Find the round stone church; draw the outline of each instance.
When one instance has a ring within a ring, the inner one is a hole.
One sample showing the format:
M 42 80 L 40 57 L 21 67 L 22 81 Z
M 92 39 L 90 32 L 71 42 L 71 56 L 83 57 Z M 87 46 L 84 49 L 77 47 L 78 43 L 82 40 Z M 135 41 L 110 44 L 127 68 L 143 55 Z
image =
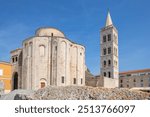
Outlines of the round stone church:
M 36 31 L 35 36 L 34 36 L 23 41 L 23 43 L 22 48 L 17 49 L 13 51 L 11 51 L 11 62 L 13 66 L 12 90 L 17 89 L 37 89 L 42 88 L 48 85 L 61 86 L 65 86 L 74 85 L 81 86 L 85 85 L 85 50 L 84 46 L 78 44 L 73 42 L 66 38 L 66 37 L 62 31 L 58 30 L 58 29 L 46 27 L 48 28 L 40 28 Z

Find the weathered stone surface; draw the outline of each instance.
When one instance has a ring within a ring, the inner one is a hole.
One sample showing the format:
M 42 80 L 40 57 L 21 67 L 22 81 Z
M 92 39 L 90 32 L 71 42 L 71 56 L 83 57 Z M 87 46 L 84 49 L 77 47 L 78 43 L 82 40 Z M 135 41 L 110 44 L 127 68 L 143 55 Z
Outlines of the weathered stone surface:
M 34 91 L 20 90 L 16 90 L 4 96 L 2 99 L 13 100 L 145 100 L 150 99 L 150 93 L 143 92 L 135 90 L 115 88 L 105 88 L 97 87 L 79 86 L 65 86 L 67 87 L 59 86 L 48 86 L 48 87 L 41 89 L 38 90 L 33 92 Z
M 48 27 L 46 28 L 41 28 L 36 31 L 36 35 L 23 41 L 23 45 L 22 49 L 17 49 L 11 52 L 11 59 L 15 56 L 19 57 L 17 62 L 12 62 L 13 68 L 12 73 L 18 73 L 18 78 L 17 83 L 12 85 L 17 87 L 20 89 L 25 89 L 36 90 L 42 87 L 50 85 L 61 86 L 71 86 L 69 85 L 76 86 L 84 86 L 85 84 L 85 47 L 81 45 L 68 40 L 62 32 L 57 29 Z
M 74 86 L 60 87 L 50 86 L 45 88 L 37 90 L 34 94 L 35 95 L 30 96 L 30 99 L 43 100 L 77 100 L 142 100 L 149 99 L 150 95 L 149 93 L 145 93 L 145 92 L 131 90 L 127 89 L 111 88 L 110 89 L 108 88 L 95 87 L 79 86 Z
M 112 26 L 111 18 L 109 11 L 108 14 L 106 22 L 107 25 L 101 29 L 100 34 L 100 48 L 101 52 L 100 57 L 100 67 L 101 75 L 100 79 L 99 79 L 101 83 L 100 85 L 101 87 L 110 88 L 115 88 L 119 86 L 118 82 L 119 80 L 119 67 L 118 46 L 118 33 L 117 29 L 113 24 Z M 110 22 L 111 22 L 111 23 L 107 23 Z

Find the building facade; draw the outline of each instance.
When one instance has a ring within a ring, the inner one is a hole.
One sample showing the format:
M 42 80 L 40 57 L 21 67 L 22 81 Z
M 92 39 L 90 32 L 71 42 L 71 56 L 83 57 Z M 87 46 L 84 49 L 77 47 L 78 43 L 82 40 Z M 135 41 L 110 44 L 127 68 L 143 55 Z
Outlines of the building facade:
M 10 63 L 2 61 L 0 61 L 0 89 L 2 89 L 5 93 L 9 93 L 11 90 L 12 81 L 11 83 L 12 78 L 11 80 L 12 73 L 11 75 L 12 71 L 12 65 Z
M 145 87 L 150 87 L 150 69 L 144 69 L 142 70 L 135 70 L 124 72 L 120 72 L 119 75 L 119 86 L 122 88 L 127 88 L 142 87 L 140 88 Z
M 129 88 L 142 89 L 146 91 L 147 90 L 149 90 L 150 86 L 150 69 L 143 69 L 141 70 L 134 70 L 130 71 L 122 72 L 119 73 L 119 88 Z M 97 76 L 88 78 L 87 80 L 86 78 L 86 85 L 89 86 L 98 87 L 96 86 L 101 86 L 101 82 L 100 78 L 101 76 L 99 75 Z
M 46 86 L 47 85 L 64 86 L 73 85 L 84 86 L 85 84 L 85 50 L 84 46 L 75 43 L 69 40 L 65 37 L 64 33 L 55 28 L 51 28 L 47 27 L 49 28 L 39 28 L 36 32 L 35 36 L 34 36 L 23 41 L 23 45 L 22 49 L 17 49 L 11 52 L 11 62 L 13 66 L 13 88 L 16 89 L 20 88 L 23 89 L 38 89 Z
M 111 17 L 109 11 L 106 19 L 106 23 L 105 27 L 101 29 L 100 44 L 100 51 L 101 59 L 100 64 L 101 68 L 100 69 L 101 73 L 100 82 L 102 82 L 103 87 L 118 87 L 119 85 L 119 68 L 118 51 L 118 32 L 114 25 L 113 24 Z

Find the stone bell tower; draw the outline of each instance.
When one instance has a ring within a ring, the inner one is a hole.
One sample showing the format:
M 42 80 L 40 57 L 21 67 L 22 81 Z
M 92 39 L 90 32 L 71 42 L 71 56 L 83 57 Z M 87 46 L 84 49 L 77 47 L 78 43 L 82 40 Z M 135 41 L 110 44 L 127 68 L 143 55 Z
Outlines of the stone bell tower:
M 101 68 L 101 79 L 103 79 L 103 85 L 104 87 L 108 87 L 112 88 L 114 87 L 118 87 L 119 72 L 119 68 L 118 53 L 118 32 L 115 26 L 114 27 L 109 11 L 107 17 L 105 27 L 101 29 L 100 42 L 101 46 L 100 44 L 101 50 L 101 62 L 100 60 L 101 66 L 100 64 Z

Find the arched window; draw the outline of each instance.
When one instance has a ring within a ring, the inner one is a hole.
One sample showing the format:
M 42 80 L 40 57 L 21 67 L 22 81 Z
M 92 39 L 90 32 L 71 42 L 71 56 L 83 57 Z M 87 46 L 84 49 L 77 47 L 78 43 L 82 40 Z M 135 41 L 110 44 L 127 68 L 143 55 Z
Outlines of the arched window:
M 42 78 L 40 81 L 40 88 L 42 88 L 46 87 L 47 84 L 46 79 Z
M 51 37 L 55 36 L 53 35 L 55 34 L 51 33 Z
M 111 47 L 109 47 L 108 50 L 108 54 L 111 54 Z
M 76 78 L 74 78 L 73 83 L 74 84 L 76 84 Z
M 136 82 L 135 78 L 134 81 L 135 82 Z
M 107 42 L 106 41 L 106 35 L 104 35 L 103 38 L 103 43 Z
M 55 46 L 55 51 L 57 51 L 57 46 Z
M 15 57 L 16 61 L 15 59 L 16 63 L 18 61 L 18 57 Z
M 13 90 L 18 89 L 18 73 L 16 71 L 13 76 Z
M 41 88 L 44 88 L 45 86 L 45 82 L 41 82 Z
M 30 42 L 29 45 L 29 52 L 28 53 L 30 54 L 28 54 L 31 58 L 32 56 L 32 42 Z
M 83 79 L 81 77 L 81 84 L 83 84 Z
M 106 61 L 104 61 L 104 67 L 106 67 Z
M 61 79 L 62 83 L 64 83 L 64 76 L 62 76 Z
M 106 72 L 104 72 L 104 77 L 106 77 Z
M 41 45 L 39 46 L 40 56 L 45 56 L 45 46 L 44 45 Z
M 108 34 L 108 41 L 111 41 L 111 34 Z
M 12 63 L 16 62 L 15 61 L 14 56 L 12 59 Z
M 103 55 L 106 55 L 106 48 L 104 48 L 103 51 Z
M 108 66 L 111 66 L 111 60 L 108 60 Z
M 108 77 L 111 78 L 111 72 L 108 72 Z

